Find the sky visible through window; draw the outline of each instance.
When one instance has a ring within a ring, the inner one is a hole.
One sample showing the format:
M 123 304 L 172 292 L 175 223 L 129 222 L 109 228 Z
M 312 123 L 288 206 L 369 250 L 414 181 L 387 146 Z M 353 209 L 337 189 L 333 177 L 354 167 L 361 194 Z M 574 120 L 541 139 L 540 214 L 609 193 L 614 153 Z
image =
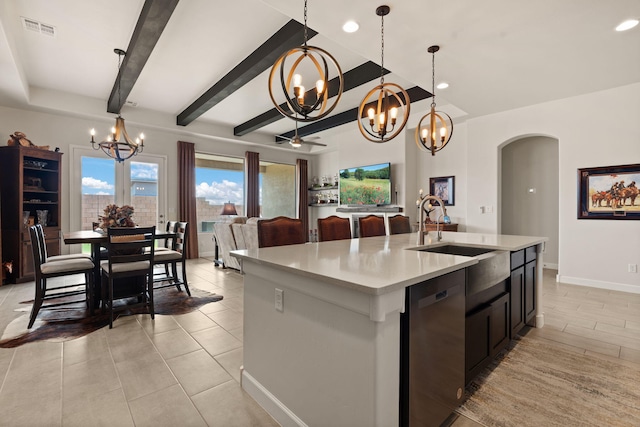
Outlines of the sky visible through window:
M 196 167 L 196 197 L 203 197 L 208 202 L 213 205 L 220 205 L 230 202 L 240 206 L 244 203 L 243 189 L 244 172 L 240 171 L 206 168 L 200 168 Z
M 114 159 L 86 157 L 82 157 L 82 195 L 115 195 L 115 163 Z M 130 162 L 131 176 L 132 180 L 148 181 L 157 182 L 158 176 L 158 165 L 153 163 L 135 162 Z

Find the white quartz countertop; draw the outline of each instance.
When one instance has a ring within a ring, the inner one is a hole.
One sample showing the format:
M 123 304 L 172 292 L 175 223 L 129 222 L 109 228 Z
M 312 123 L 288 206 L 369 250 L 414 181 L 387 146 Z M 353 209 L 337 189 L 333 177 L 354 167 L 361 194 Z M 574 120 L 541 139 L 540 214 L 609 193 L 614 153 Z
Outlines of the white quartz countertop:
M 293 245 L 256 249 L 231 251 L 231 255 L 246 262 L 251 262 L 290 272 L 374 295 L 378 295 L 394 291 L 477 263 L 476 258 L 409 250 L 417 248 L 417 233 Z M 546 237 L 517 236 L 451 232 L 442 232 L 443 238 L 439 243 L 435 237 L 435 232 L 431 232 L 425 238 L 425 247 L 452 244 L 473 247 L 491 248 L 498 250 L 515 251 L 547 241 Z

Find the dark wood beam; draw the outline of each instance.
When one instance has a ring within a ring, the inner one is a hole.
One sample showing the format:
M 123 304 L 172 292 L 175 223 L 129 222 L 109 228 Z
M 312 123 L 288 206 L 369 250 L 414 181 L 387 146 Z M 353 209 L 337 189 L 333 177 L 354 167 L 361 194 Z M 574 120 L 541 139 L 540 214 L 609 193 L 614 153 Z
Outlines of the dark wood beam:
M 108 102 L 107 109 L 109 113 L 119 114 L 139 76 L 173 12 L 179 0 L 146 0 L 138 20 L 112 90 Z
M 304 39 L 304 26 L 295 20 L 292 19 L 234 68 L 177 116 L 177 124 L 183 126 L 187 125 L 263 72 L 273 66 L 278 57 L 288 50 L 301 45 Z M 308 40 L 318 33 L 308 28 Z
M 317 121 L 305 126 L 298 128 L 298 134 L 301 138 L 307 136 L 326 130 L 358 120 L 358 107 L 354 108 L 332 116 L 328 118 Z M 425 90 L 417 86 L 407 89 L 407 92 L 411 102 L 416 102 L 430 97 L 433 95 Z M 295 129 L 286 133 L 281 135 L 288 138 L 292 138 L 295 133 Z M 369 107 L 375 107 L 375 102 L 372 102 L 365 107 L 364 111 L 366 116 L 366 112 Z M 275 140 L 277 142 L 283 139 L 277 136 L 276 135 Z M 400 92 L 398 95 L 404 98 Z
M 343 91 L 345 92 L 370 81 L 380 77 L 380 66 L 370 61 L 369 61 L 355 68 L 343 73 L 344 83 Z M 285 117 L 275 108 L 272 109 L 253 118 L 235 127 L 234 132 L 234 136 L 242 136 L 279 120 Z M 330 98 L 336 96 L 339 88 L 339 79 L 336 77 L 329 81 L 328 89 Z M 289 110 L 287 104 L 284 103 L 279 106 L 285 110 Z M 390 72 L 384 68 L 383 73 L 385 75 Z M 309 94 L 314 90 L 312 89 L 307 92 Z

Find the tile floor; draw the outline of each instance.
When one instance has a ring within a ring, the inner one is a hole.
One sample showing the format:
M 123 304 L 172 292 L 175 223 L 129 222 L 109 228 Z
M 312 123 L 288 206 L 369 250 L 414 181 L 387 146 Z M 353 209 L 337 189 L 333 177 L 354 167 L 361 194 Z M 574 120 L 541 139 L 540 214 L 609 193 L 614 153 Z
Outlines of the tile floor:
M 236 271 L 216 268 L 210 260 L 200 259 L 187 262 L 191 286 L 223 295 L 225 300 L 207 305 L 191 313 L 178 316 L 157 316 L 154 322 L 146 315 L 119 318 L 112 329 L 104 328 L 82 338 L 64 342 L 38 342 L 11 349 L 0 349 L 0 426 L 272 426 L 278 424 L 239 387 L 239 369 L 242 363 L 242 321 L 243 317 L 242 278 Z M 603 357 L 640 368 L 640 294 L 630 294 L 555 283 L 555 271 L 545 271 L 544 281 L 546 328 L 530 330 L 529 336 L 552 342 L 581 353 Z M 18 310 L 19 302 L 33 298 L 31 284 L 0 286 L 0 328 L 26 328 L 28 312 Z M 454 421 L 454 427 L 477 427 L 473 421 L 461 417 Z

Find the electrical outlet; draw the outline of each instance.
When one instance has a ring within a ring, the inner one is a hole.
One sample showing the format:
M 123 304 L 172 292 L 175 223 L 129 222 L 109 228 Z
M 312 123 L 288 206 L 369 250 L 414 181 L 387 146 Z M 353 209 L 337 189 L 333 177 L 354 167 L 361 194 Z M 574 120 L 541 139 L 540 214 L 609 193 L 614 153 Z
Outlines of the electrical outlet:
M 628 272 L 631 273 L 636 273 L 638 272 L 638 268 L 637 264 L 628 264 Z
M 284 291 L 281 289 L 275 288 L 275 309 L 278 311 L 283 312 L 283 305 Z

